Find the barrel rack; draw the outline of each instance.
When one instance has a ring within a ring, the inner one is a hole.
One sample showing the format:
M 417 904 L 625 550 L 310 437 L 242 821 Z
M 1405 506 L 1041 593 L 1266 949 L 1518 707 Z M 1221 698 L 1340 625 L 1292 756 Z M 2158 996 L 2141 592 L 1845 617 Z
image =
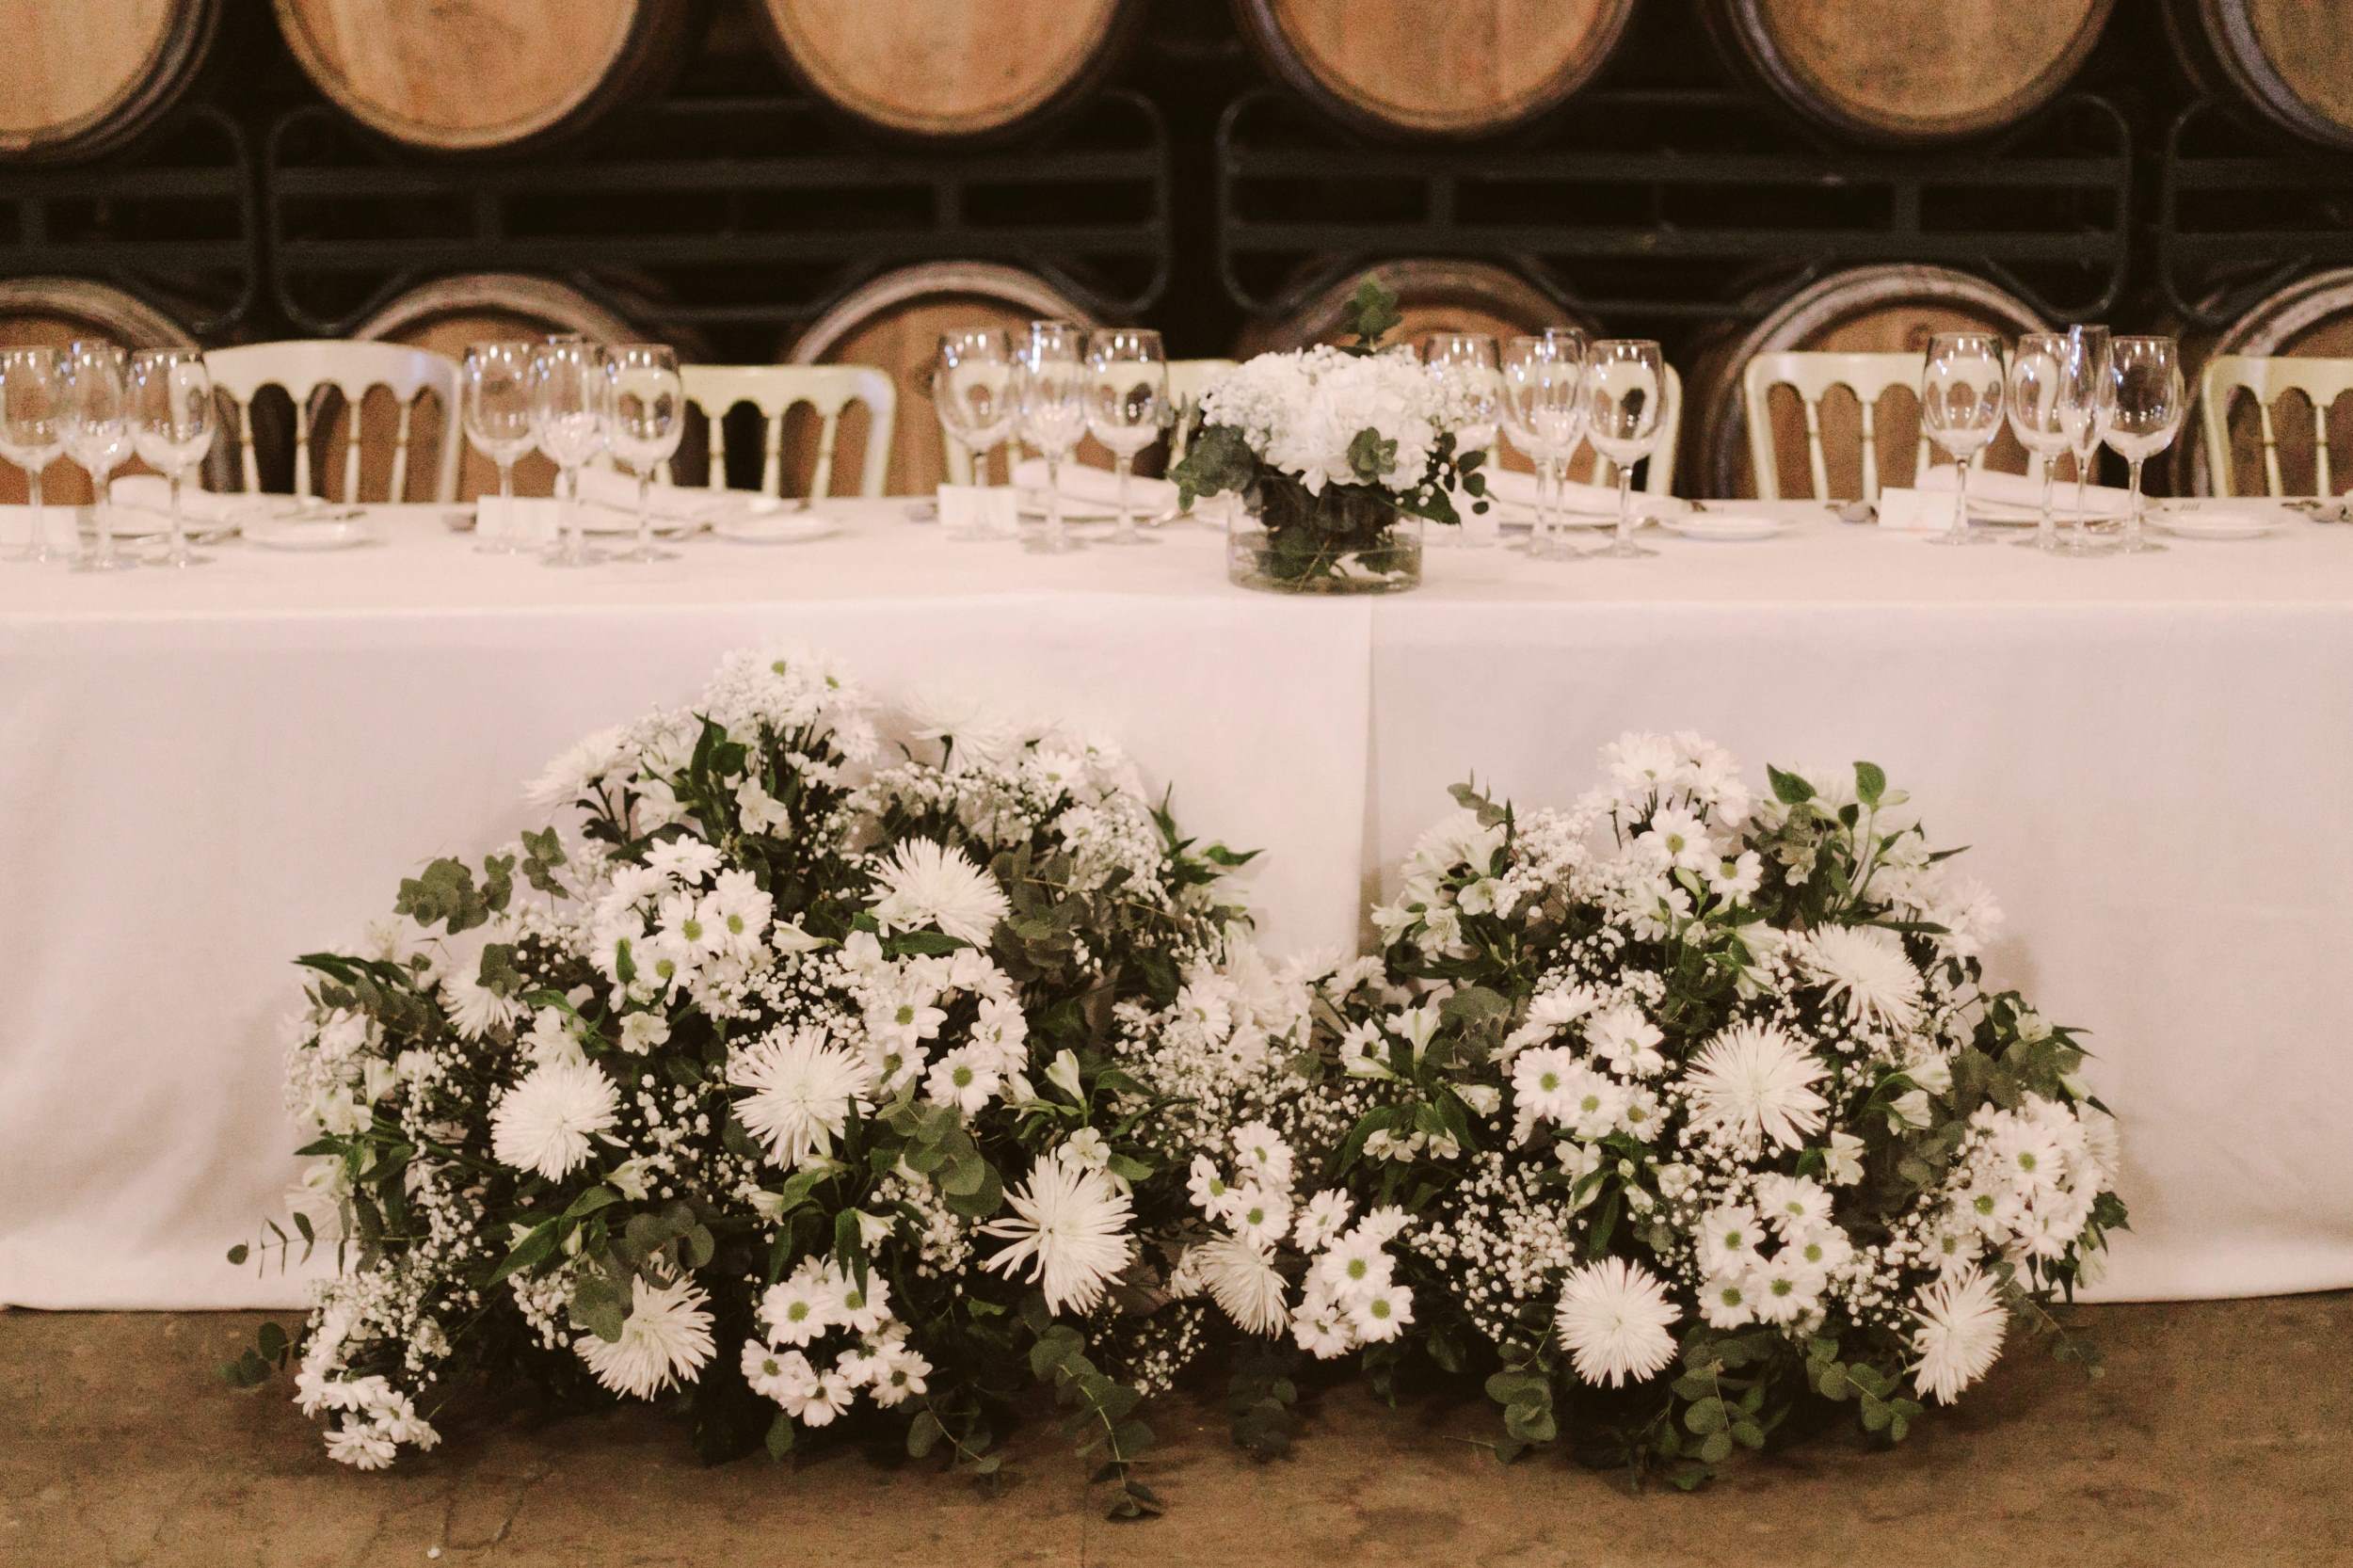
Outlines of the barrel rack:
M 807 320 L 840 293 L 888 266 L 936 259 L 998 261 L 1036 269 L 1116 317 L 1144 314 L 1167 287 L 1174 241 L 1166 124 L 1150 100 L 1127 91 L 1109 93 L 1044 140 L 1016 150 L 949 151 L 861 144 L 844 137 L 806 101 L 784 97 L 675 99 L 615 121 L 576 152 L 530 164 L 427 162 L 395 153 L 321 105 L 295 109 L 273 124 L 263 146 L 264 225 L 275 304 L 304 332 L 341 334 L 392 295 L 439 271 L 505 270 L 580 276 L 621 274 L 660 293 L 664 319 L 699 327 L 785 328 Z
M 1380 145 L 1353 137 L 1277 92 L 1249 91 L 1227 106 L 1217 135 L 1216 262 L 1235 302 L 1257 314 L 1285 313 L 1341 273 L 1385 258 L 1407 255 L 1506 259 L 1569 309 L 1609 323 L 1705 321 L 1742 315 L 1749 283 L 1763 269 L 1897 262 L 1946 264 L 1984 272 L 2057 319 L 2099 317 L 2119 300 L 2127 279 L 2133 240 L 2134 139 L 2127 119 L 2104 98 L 2073 93 L 1994 148 L 1934 153 L 1884 153 L 1824 148 L 1736 93 L 1701 89 L 1588 92 L 1533 132 L 1474 151 Z
M 2353 264 L 2353 157 L 2255 133 L 2225 110 L 2203 101 L 2187 105 L 2168 126 L 2161 150 L 2152 230 L 2157 287 L 2165 306 L 2185 322 L 2207 328 L 2221 328 L 2253 301 L 2298 276 L 2325 266 Z M 2263 264 L 2250 265 L 2249 256 L 2268 258 Z

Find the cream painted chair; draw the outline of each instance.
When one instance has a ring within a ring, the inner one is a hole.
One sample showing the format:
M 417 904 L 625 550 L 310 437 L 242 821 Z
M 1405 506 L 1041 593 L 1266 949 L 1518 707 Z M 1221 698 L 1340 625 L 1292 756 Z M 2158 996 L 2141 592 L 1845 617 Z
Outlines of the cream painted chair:
M 1170 360 L 1167 366 L 1169 398 L 1174 421 L 1169 437 L 1169 462 L 1174 463 L 1184 456 L 1191 419 L 1208 387 L 1219 376 L 1235 367 L 1235 360 L 1221 359 Z M 940 433 L 943 445 L 943 470 L 950 483 L 961 485 L 973 483 L 974 456 L 941 423 Z M 1015 442 L 1010 438 L 1004 450 L 1010 451 Z
M 1917 395 L 1925 370 L 1925 355 L 1916 353 L 1785 351 L 1756 355 L 1743 370 L 1743 403 L 1758 499 L 1781 500 L 1775 433 L 1769 398 L 1775 386 L 1787 386 L 1800 397 L 1804 414 L 1809 472 L 1815 500 L 1845 499 L 1831 496 L 1820 414 L 1822 401 L 1832 390 L 1842 388 L 1853 393 L 1860 406 L 1861 501 L 1876 503 L 1881 489 L 1875 423 L 1877 404 L 1885 392 L 1898 387 Z M 1924 428 L 1914 453 L 1914 481 L 1932 464 L 1931 444 Z M 1972 456 L 1972 472 L 1982 472 L 1990 442 Z M 2029 476 L 2041 477 L 2042 458 L 2029 454 Z
M 2214 495 L 2226 497 L 2234 494 L 2229 423 L 2233 401 L 2242 393 L 2252 397 L 2257 407 L 2266 494 L 2277 499 L 2284 494 L 2273 412 L 2274 404 L 2290 392 L 2302 393 L 2310 403 L 2313 427 L 2315 492 L 2322 497 L 2333 496 L 2328 425 L 2329 410 L 2337 397 L 2353 389 L 2353 359 L 2223 355 L 2211 360 L 2201 375 L 2200 398 L 2209 481 Z
M 343 394 L 344 437 L 343 497 L 359 501 L 363 444 L 359 427 L 360 407 L 369 391 L 381 386 L 391 392 L 399 409 L 386 499 L 397 501 L 406 497 L 412 444 L 431 468 L 433 499 L 446 503 L 456 498 L 459 447 L 458 368 L 453 360 L 430 350 L 374 342 L 319 340 L 266 343 L 210 350 L 204 359 L 216 387 L 235 408 L 241 480 L 247 492 L 260 491 L 251 408 L 255 396 L 266 387 L 283 388 L 291 399 L 295 416 L 293 488 L 296 495 L 313 495 L 311 447 L 323 393 L 331 389 Z M 433 429 L 416 429 L 418 402 L 429 392 L 438 399 L 439 414 Z
M 879 368 L 856 365 L 686 365 L 680 372 L 686 402 L 702 411 L 711 424 L 708 488 L 726 488 L 726 416 L 733 408 L 748 404 L 760 412 L 764 429 L 760 493 L 778 494 L 787 413 L 796 405 L 808 405 L 821 421 L 817 448 L 804 502 L 830 494 L 841 413 L 853 403 L 864 404 L 868 417 L 865 449 L 859 460 L 857 496 L 871 498 L 883 495 L 895 427 L 896 392 L 889 374 Z M 661 476 L 670 477 L 666 463 Z

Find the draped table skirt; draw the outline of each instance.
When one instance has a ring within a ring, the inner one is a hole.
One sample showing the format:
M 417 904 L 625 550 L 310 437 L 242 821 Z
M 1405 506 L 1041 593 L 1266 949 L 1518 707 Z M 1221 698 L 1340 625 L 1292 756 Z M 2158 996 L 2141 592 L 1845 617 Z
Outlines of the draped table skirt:
M 1245 875 L 1270 949 L 1356 946 L 1366 903 L 1463 776 L 1528 806 L 1564 804 L 1592 780 L 1594 747 L 1626 728 L 1702 730 L 1749 763 L 1877 760 L 2008 910 L 1989 973 L 2090 1034 L 2092 1083 L 2122 1116 L 2133 1224 L 2097 1296 L 2201 1298 L 2353 1286 L 2353 1073 L 2344 981 L 2353 911 L 2353 530 L 2300 523 L 2277 538 L 2126 559 L 2062 560 L 2004 548 L 1951 552 L 1819 520 L 1762 546 L 1657 540 L 1657 560 L 1534 564 L 1509 551 L 1433 548 L 1423 591 L 1380 601 L 1293 601 L 1227 585 L 1218 535 L 1177 524 L 1157 548 L 1037 557 L 1006 544 L 953 544 L 892 503 L 832 503 L 842 536 L 782 549 L 695 540 L 664 565 L 568 572 L 475 552 L 428 507 L 378 508 L 380 546 L 315 557 L 229 545 L 200 572 L 92 578 L 0 568 L 0 1304 L 55 1307 L 269 1307 L 300 1301 L 304 1272 L 231 1269 L 222 1253 L 280 1209 L 296 1136 L 280 1103 L 285 1022 L 300 1004 L 294 954 L 351 941 L 425 857 L 479 855 L 527 823 L 518 785 L 580 734 L 692 695 L 722 653 L 749 642 L 801 641 L 840 653 L 886 696 L 945 684 L 1024 715 L 1067 719 L 1117 738 L 1193 832 L 1266 851 Z

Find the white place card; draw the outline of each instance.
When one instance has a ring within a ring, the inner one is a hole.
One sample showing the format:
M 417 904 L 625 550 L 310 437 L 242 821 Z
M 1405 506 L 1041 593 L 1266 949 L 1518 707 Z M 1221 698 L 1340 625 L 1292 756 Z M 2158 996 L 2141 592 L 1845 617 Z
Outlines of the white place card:
M 1018 531 L 1016 491 L 1011 487 L 942 484 L 937 487 L 936 497 L 939 520 L 945 529 L 960 534 L 1014 536 Z
M 483 538 L 530 544 L 552 542 L 559 528 L 560 503 L 547 498 L 519 498 L 504 501 L 494 493 L 478 498 L 475 509 L 477 534 Z

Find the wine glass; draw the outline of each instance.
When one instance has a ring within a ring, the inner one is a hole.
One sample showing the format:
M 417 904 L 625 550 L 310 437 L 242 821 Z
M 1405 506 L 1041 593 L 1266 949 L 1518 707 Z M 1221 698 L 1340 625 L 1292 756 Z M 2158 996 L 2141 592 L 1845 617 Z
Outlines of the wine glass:
M 603 552 L 587 549 L 583 542 L 578 492 L 578 472 L 606 445 L 612 385 L 603 368 L 601 350 L 583 341 L 551 341 L 536 347 L 531 360 L 530 379 L 535 429 L 539 449 L 559 468 L 564 488 L 561 540 L 546 559 L 550 566 L 571 568 L 595 564 L 604 559 Z
M 1947 531 L 1929 539 L 1929 543 L 1950 546 L 1991 543 L 1992 536 L 1968 529 L 1967 494 L 1971 459 L 1996 435 L 2004 416 L 2005 380 L 2001 343 L 1996 336 L 1979 332 L 1951 332 L 1933 335 L 1927 355 L 1920 395 L 1920 418 L 1930 440 L 1956 461 L 1956 503 L 1953 523 Z
M 0 455 L 25 471 L 31 517 L 25 544 L 9 559 L 25 564 L 44 564 L 61 557 L 48 543 L 43 491 L 43 471 L 63 448 L 64 391 L 62 359 L 54 347 L 30 346 L 0 349 Z
M 605 367 L 610 382 L 610 446 L 616 456 L 628 463 L 638 480 L 638 518 L 634 547 L 614 557 L 618 562 L 638 564 L 675 558 L 676 552 L 654 547 L 651 536 L 650 486 L 655 466 L 673 457 L 683 433 L 683 391 L 675 353 L 668 345 L 643 344 L 616 346 L 606 353 Z
M 2091 462 L 2101 442 L 2104 415 L 2114 400 L 2108 375 L 2112 334 L 2105 325 L 2081 325 L 2071 328 L 2066 334 L 2074 354 L 2082 360 L 2091 379 L 2086 402 L 2072 411 L 2069 447 L 2073 456 L 2076 496 L 2075 514 L 2070 538 L 2060 546 L 2060 553 L 2086 555 L 2110 552 L 2114 546 L 2093 538 L 2089 532 L 2086 488 Z
M 2064 333 L 2022 334 L 2009 365 L 2008 411 L 2012 430 L 2022 445 L 2039 457 L 2041 475 L 2041 513 L 2035 536 L 2019 542 L 2050 553 L 2057 549 L 2052 497 L 2057 457 L 2068 450 L 2076 425 L 2097 405 L 2092 375 L 2076 342 Z
M 188 470 L 200 461 L 212 444 L 215 431 L 214 388 L 200 351 L 188 347 L 141 349 L 131 357 L 128 392 L 134 444 L 140 458 L 168 476 L 169 491 L 169 530 L 168 546 L 155 564 L 179 569 L 209 562 L 213 557 L 196 554 L 187 545 L 182 489 Z
M 530 370 L 535 345 L 525 341 L 495 341 L 469 344 L 461 365 L 465 431 L 472 443 L 496 465 L 499 477 L 500 526 L 495 532 L 477 525 L 475 549 L 483 553 L 510 554 L 525 550 L 521 531 L 515 525 L 513 471 L 516 461 L 532 449 L 536 439 Z
M 63 355 L 64 443 L 68 453 L 90 478 L 97 545 L 77 555 L 71 569 L 87 572 L 108 572 L 131 568 L 136 563 L 116 552 L 108 490 L 111 474 L 130 454 L 133 444 L 126 387 L 127 361 L 124 350 L 109 342 L 77 341 L 69 344 Z
M 1498 411 L 1510 439 L 1536 464 L 1538 489 L 1536 517 L 1527 551 L 1532 558 L 1575 559 L 1579 552 L 1568 548 L 1555 518 L 1564 462 L 1574 450 L 1585 413 L 1582 392 L 1587 364 L 1574 352 L 1583 344 L 1550 335 L 1514 337 L 1503 351 Z
M 1132 328 L 1100 328 L 1089 336 L 1086 354 L 1085 415 L 1088 431 L 1113 455 L 1117 482 L 1118 522 L 1104 543 L 1120 546 L 1158 543 L 1136 530 L 1130 498 L 1131 469 L 1135 456 L 1160 438 L 1170 415 L 1166 362 L 1159 332 Z
M 971 456 L 974 484 L 987 486 L 989 460 L 1011 434 L 1016 415 L 1016 356 L 1009 334 L 999 328 L 968 328 L 943 334 L 939 340 L 932 383 L 934 403 L 944 427 Z M 995 536 L 976 509 L 972 520 L 953 526 L 943 536 L 975 541 Z
M 2171 444 L 2185 413 L 2185 390 L 2176 340 L 2167 336 L 2127 336 L 2112 339 L 2108 376 L 2113 399 L 2104 412 L 2102 433 L 2105 443 L 2127 460 L 2131 474 L 2129 509 L 2119 552 L 2124 553 L 2156 552 L 2167 548 L 2143 536 L 2141 472 L 2144 460 Z
M 1043 535 L 1028 543 L 1031 549 L 1044 552 L 1059 552 L 1078 548 L 1078 541 L 1067 535 L 1059 481 L 1061 470 L 1085 431 L 1087 375 L 1083 361 L 1084 332 L 1066 321 L 1033 321 L 1021 357 L 1016 393 L 1020 434 L 1044 456 L 1048 472 L 1047 520 Z
M 1602 557 L 1639 558 L 1657 553 L 1631 541 L 1633 467 L 1647 456 L 1657 427 L 1666 386 L 1666 365 L 1659 344 L 1649 340 L 1605 340 L 1593 344 L 1585 378 L 1588 438 L 1596 450 L 1612 463 L 1619 488 L 1619 517 L 1612 543 L 1594 553 Z
M 1472 452 L 1484 452 L 1492 464 L 1502 394 L 1499 349 L 1495 337 L 1481 333 L 1445 331 L 1429 334 L 1423 342 L 1421 357 L 1431 375 L 1449 388 L 1465 411 L 1465 421 L 1455 432 L 1458 458 Z M 1460 519 L 1459 536 L 1461 545 L 1474 549 L 1494 544 L 1494 514 L 1491 508 L 1485 528 L 1474 533 L 1469 515 Z M 1433 537 L 1445 537 L 1443 530 Z

